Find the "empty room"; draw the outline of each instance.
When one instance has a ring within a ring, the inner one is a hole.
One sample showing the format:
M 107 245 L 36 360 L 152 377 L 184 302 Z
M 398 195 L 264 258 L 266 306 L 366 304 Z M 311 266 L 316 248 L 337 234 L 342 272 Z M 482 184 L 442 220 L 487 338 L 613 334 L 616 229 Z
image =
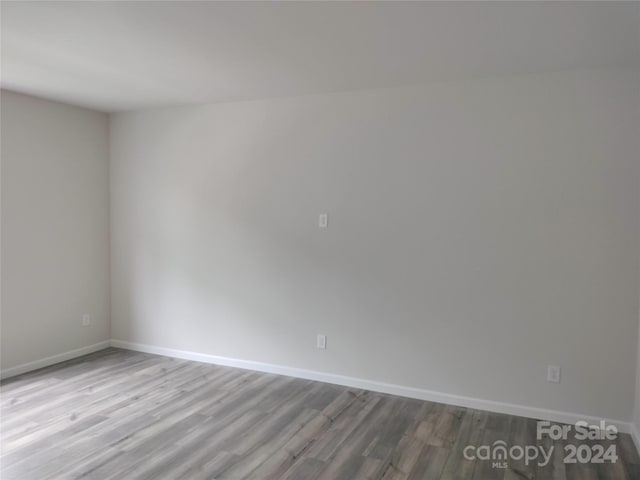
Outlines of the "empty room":
M 0 1 L 1 318 L 0 325 L 0 479 L 5 480 L 598 480 L 640 480 L 640 1 L 4 1 Z

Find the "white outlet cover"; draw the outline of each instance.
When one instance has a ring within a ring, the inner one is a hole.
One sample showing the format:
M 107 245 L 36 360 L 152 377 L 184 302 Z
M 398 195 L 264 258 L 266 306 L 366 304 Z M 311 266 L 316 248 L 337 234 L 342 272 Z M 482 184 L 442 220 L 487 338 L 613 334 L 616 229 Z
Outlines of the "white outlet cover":
M 548 365 L 547 368 L 547 381 L 549 382 L 556 383 L 560 383 L 561 375 L 561 367 L 553 365 Z
M 317 348 L 320 349 L 326 349 L 326 335 L 320 334 L 318 334 L 317 337 Z
M 327 228 L 328 226 L 328 215 L 327 213 L 323 213 L 319 215 L 318 224 L 319 228 Z
M 87 326 L 91 325 L 91 315 L 89 314 L 84 314 L 82 317 L 82 324 L 83 326 Z

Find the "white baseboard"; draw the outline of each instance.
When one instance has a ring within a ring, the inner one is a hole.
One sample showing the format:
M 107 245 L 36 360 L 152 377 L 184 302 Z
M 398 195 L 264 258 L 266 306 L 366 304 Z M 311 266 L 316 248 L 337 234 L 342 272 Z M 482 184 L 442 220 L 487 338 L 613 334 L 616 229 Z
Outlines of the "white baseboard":
M 357 378 L 266 363 L 231 358 L 129 342 L 120 340 L 111 340 L 111 346 L 125 349 L 207 363 L 271 373 L 317 381 L 400 396 L 505 414 L 563 423 L 574 424 L 579 421 L 585 421 L 596 426 L 602 419 L 609 425 L 615 425 L 621 433 L 632 433 L 632 425 L 628 422 L 582 415 L 574 413 L 558 411 L 456 395 L 416 388 Z M 638 442 L 637 430 L 634 439 Z
M 0 375 L 2 379 L 11 377 L 35 370 L 78 357 L 104 349 L 109 347 L 111 342 L 108 340 L 91 345 L 62 353 L 16 366 L 1 370 Z

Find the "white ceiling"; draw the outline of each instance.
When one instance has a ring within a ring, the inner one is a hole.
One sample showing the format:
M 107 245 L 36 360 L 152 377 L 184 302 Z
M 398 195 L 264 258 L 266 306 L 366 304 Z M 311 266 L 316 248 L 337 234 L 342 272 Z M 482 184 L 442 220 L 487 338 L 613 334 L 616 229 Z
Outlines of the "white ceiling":
M 168 105 L 229 101 L 413 84 L 437 80 L 518 74 L 574 68 L 640 67 L 640 2 L 423 2 L 9 2 L 1 2 L 2 87 L 106 111 L 116 111 Z

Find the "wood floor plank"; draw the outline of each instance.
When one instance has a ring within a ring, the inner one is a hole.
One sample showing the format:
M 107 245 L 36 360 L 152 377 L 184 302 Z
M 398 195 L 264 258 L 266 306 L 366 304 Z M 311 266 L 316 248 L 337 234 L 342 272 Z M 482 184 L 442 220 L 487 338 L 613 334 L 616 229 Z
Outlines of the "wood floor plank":
M 513 418 L 506 415 L 494 413 L 489 413 L 487 417 L 487 422 L 484 434 L 481 442 L 482 446 L 488 446 L 492 447 L 497 441 L 507 441 L 511 431 L 511 425 Z M 482 461 L 478 461 L 473 474 L 472 480 L 500 480 L 504 479 L 505 473 L 504 469 L 494 467 L 491 460 L 486 460 Z
M 404 398 L 299 379 L 109 348 L 77 359 L 5 380 L 0 384 L 0 477 L 4 480 L 116 480 L 197 479 L 270 480 L 570 480 L 575 479 L 640 480 L 640 459 L 630 437 L 622 433 L 616 441 L 600 443 L 604 446 L 615 445 L 620 459 L 616 464 L 564 464 L 564 442 L 537 438 L 535 420 Z M 510 459 L 507 468 L 495 468 L 491 461 L 464 458 L 465 447 L 491 446 L 498 440 L 510 445 L 555 447 L 550 463 L 544 466 Z
M 537 446 L 544 448 L 545 452 L 551 451 L 552 457 L 546 465 L 538 466 L 537 473 L 537 478 L 550 478 L 558 480 L 566 480 L 566 465 L 564 462 L 565 455 L 564 450 L 564 444 L 562 440 L 553 440 L 547 436 L 543 436 L 541 439 L 537 440 Z
M 442 480 L 464 480 L 472 478 L 477 461 L 465 458 L 464 451 L 468 446 L 479 447 L 484 434 L 487 421 L 487 412 L 479 411 L 468 409 L 462 419 L 460 425 L 457 436 L 441 476 Z
M 535 420 L 522 417 L 512 417 L 511 426 L 511 430 L 508 445 L 521 447 L 523 450 L 528 446 L 537 447 L 536 430 L 536 425 Z M 505 480 L 515 479 L 516 478 L 524 480 L 531 480 L 536 477 L 537 461 L 527 461 L 526 458 L 510 458 L 508 462 L 508 468 L 505 474 Z
M 448 448 L 429 445 L 427 443 L 423 448 L 417 461 L 407 477 L 407 480 L 424 480 L 437 479 L 441 478 L 447 461 L 451 454 Z

